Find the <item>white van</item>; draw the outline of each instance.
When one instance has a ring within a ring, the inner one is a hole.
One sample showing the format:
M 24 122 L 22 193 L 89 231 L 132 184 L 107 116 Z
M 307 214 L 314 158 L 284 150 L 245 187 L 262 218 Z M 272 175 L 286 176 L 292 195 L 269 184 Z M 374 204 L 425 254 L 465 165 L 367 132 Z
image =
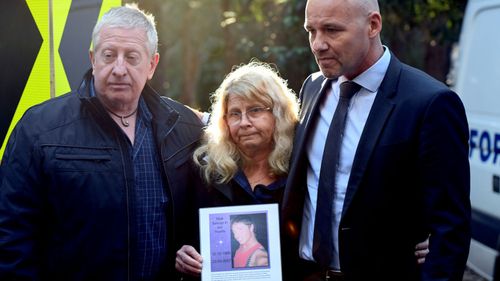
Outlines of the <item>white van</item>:
M 469 0 L 467 6 L 460 39 L 458 59 L 455 66 L 456 80 L 455 91 L 461 96 L 466 108 L 470 129 L 470 148 L 471 182 L 472 224 L 472 238 L 468 266 L 481 275 L 489 280 L 500 280 L 500 272 L 495 272 L 495 268 L 500 268 L 500 261 L 495 265 L 499 253 L 500 245 L 500 0 Z

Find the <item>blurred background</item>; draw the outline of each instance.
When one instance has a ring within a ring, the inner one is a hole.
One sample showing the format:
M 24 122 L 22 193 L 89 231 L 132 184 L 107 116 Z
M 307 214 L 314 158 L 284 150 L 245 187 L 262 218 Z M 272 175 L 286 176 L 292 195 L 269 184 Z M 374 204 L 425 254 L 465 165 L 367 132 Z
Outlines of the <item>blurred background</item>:
M 152 13 L 156 18 L 159 35 L 161 60 L 151 85 L 160 93 L 202 110 L 210 110 L 210 95 L 234 66 L 256 59 L 274 64 L 291 88 L 298 92 L 304 79 L 318 68 L 309 49 L 307 35 L 303 28 L 305 0 L 136 0 L 139 7 Z M 110 7 L 132 2 L 127 0 L 3 0 L 0 12 L 0 131 L 0 163 L 7 138 L 17 121 L 28 107 L 77 88 L 83 74 L 90 66 L 88 55 L 92 28 L 99 16 Z M 491 277 L 500 244 L 500 213 L 498 201 L 500 190 L 500 175 L 498 171 L 496 143 L 489 140 L 500 139 L 500 132 L 497 125 L 500 115 L 496 107 L 500 56 L 491 54 L 499 47 L 498 24 L 500 1 L 471 1 L 473 8 L 466 21 L 469 26 L 469 38 L 461 48 L 477 55 L 462 61 L 464 68 L 471 72 L 462 72 L 462 89 L 468 96 L 468 102 L 479 100 L 485 108 L 491 108 L 492 117 L 485 127 L 483 108 L 478 106 L 479 118 L 473 118 L 477 112 L 469 111 L 471 129 L 475 130 L 481 152 L 471 157 L 472 171 L 477 180 L 473 188 L 475 195 L 473 202 L 473 231 L 477 263 L 484 276 Z M 467 0 L 379 0 L 383 21 L 382 40 L 402 61 L 418 68 L 450 85 L 456 75 L 449 75 L 453 58 L 457 56 L 457 46 Z M 484 280 L 468 268 L 463 281 Z M 484 95 L 477 91 L 477 85 L 482 85 Z
M 303 29 L 305 0 L 142 0 L 137 2 L 141 8 L 153 13 L 156 18 L 159 34 L 161 59 L 152 84 L 160 93 L 200 109 L 208 110 L 210 104 L 209 97 L 233 66 L 248 62 L 253 58 L 274 64 L 293 89 L 298 92 L 303 81 L 309 73 L 317 71 L 317 67 L 309 48 L 307 34 Z M 421 69 L 445 83 L 450 65 L 450 53 L 454 44 L 458 41 L 460 29 L 466 4 L 465 0 L 419 0 L 405 1 L 388 0 L 379 2 L 383 19 L 383 42 L 404 62 Z M 124 3 L 134 2 L 125 0 Z
M 210 96 L 234 66 L 256 59 L 274 64 L 293 90 L 299 91 L 302 83 L 309 73 L 317 71 L 317 66 L 309 49 L 307 34 L 303 28 L 305 0 L 136 0 L 140 8 L 150 12 L 156 17 L 159 34 L 161 58 L 152 85 L 160 93 L 202 110 L 210 110 Z M 0 14 L 0 76 L 0 159 L 10 133 L 27 108 L 44 100 L 58 96 L 78 88 L 82 76 L 90 67 L 88 54 L 93 26 L 100 15 L 113 6 L 133 2 L 128 0 L 2 0 Z M 444 82 L 450 82 L 447 75 L 450 65 L 450 52 L 458 40 L 466 3 L 464 0 L 413 0 L 407 1 L 379 0 L 383 18 L 383 41 L 402 61 L 421 69 Z

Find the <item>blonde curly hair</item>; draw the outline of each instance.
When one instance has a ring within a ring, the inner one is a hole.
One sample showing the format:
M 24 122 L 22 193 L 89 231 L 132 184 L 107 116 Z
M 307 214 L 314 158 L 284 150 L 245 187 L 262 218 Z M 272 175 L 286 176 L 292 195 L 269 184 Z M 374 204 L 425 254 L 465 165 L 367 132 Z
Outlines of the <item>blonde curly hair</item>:
M 270 174 L 274 176 L 280 176 L 288 174 L 289 162 L 292 149 L 295 126 L 298 122 L 299 104 L 295 93 L 287 87 L 287 82 L 268 64 L 252 60 L 250 63 L 239 66 L 227 75 L 221 85 L 211 96 L 212 102 L 211 116 L 210 121 L 204 133 L 204 142 L 194 153 L 194 161 L 201 168 L 204 177 L 208 183 L 225 183 L 232 179 L 245 160 L 236 145 L 232 140 L 225 119 L 227 111 L 228 96 L 237 96 L 245 100 L 261 102 L 264 106 L 271 108 L 275 119 L 275 128 L 273 136 L 273 150 L 269 157 Z

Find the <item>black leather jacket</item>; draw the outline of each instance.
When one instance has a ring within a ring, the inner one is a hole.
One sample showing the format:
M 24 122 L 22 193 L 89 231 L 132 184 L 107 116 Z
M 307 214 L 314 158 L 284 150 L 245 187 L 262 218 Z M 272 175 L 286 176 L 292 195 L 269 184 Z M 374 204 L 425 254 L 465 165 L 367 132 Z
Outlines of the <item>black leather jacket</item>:
M 77 91 L 47 101 L 28 110 L 17 125 L 11 136 L 1 165 L 0 192 L 0 280 L 137 280 L 135 258 L 136 235 L 133 168 L 125 138 L 121 135 L 118 127 L 105 111 L 97 98 L 89 96 L 90 73 Z M 192 152 L 200 140 L 202 125 L 198 118 L 186 107 L 170 99 L 159 96 L 147 85 L 142 94 L 153 116 L 153 132 L 158 149 L 161 155 L 161 163 L 168 188 L 167 227 L 168 236 L 169 260 L 162 278 L 173 273 L 175 251 L 183 244 L 195 242 L 197 230 L 191 227 L 197 225 L 197 211 L 193 206 L 195 198 L 202 183 L 196 168 L 192 165 Z

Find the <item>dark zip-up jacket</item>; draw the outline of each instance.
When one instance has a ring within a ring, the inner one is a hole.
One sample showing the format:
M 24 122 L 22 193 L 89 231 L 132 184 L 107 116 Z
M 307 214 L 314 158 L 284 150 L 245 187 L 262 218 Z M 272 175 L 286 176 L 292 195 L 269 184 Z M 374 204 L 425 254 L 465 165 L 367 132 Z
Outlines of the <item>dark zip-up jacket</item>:
M 133 166 L 126 141 L 119 128 L 109 116 L 97 98 L 89 96 L 90 72 L 78 90 L 50 100 L 29 109 L 18 123 L 9 140 L 0 170 L 0 280 L 137 280 L 136 247 L 136 219 Z M 192 152 L 198 144 L 201 134 L 202 125 L 196 115 L 184 106 L 170 99 L 159 96 L 147 85 L 141 94 L 153 116 L 152 127 L 168 191 L 167 222 L 167 245 L 169 253 L 165 271 L 157 279 L 173 276 L 175 251 L 183 244 L 196 242 L 197 211 L 193 204 L 198 191 L 204 189 L 199 174 L 192 164 Z

